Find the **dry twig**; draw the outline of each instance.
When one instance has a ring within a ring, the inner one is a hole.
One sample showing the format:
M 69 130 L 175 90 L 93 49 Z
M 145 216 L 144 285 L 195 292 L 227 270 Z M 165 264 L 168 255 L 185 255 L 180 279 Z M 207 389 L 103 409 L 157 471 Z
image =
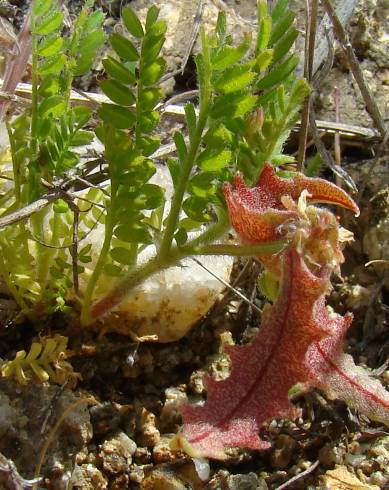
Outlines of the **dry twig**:
M 312 81 L 314 53 L 315 49 L 315 39 L 317 22 L 318 6 L 318 0 L 313 0 L 310 7 L 308 0 L 306 0 L 306 27 L 305 48 L 304 71 L 304 76 L 309 84 Z M 310 92 L 304 103 L 301 115 L 301 127 L 299 137 L 299 143 L 297 160 L 298 164 L 298 170 L 302 171 L 304 166 L 307 144 L 309 121 L 309 117 L 311 94 Z
M 278 487 L 277 486 L 277 490 L 282 490 L 288 487 L 298 480 L 306 476 L 310 473 L 314 471 L 319 465 L 319 460 L 318 460 L 314 463 L 304 471 L 296 475 L 286 482 Z
M 244 295 L 238 290 L 222 278 L 213 272 L 208 268 L 202 264 L 199 260 L 192 256 L 192 260 L 196 262 L 199 265 L 211 275 L 224 285 L 227 288 L 258 312 L 262 313 L 261 309 L 252 301 Z
M 42 468 L 43 463 L 45 459 L 48 449 L 60 427 L 63 422 L 67 416 L 79 406 L 83 404 L 97 404 L 96 400 L 92 398 L 86 398 L 84 399 L 78 400 L 67 407 L 54 426 L 51 430 L 48 436 L 41 449 L 38 459 L 34 474 L 35 479 L 37 480 Z M 37 490 L 37 482 L 32 486 L 32 490 Z
M 315 145 L 320 155 L 329 168 L 335 173 L 335 175 L 343 179 L 348 186 L 350 188 L 355 192 L 357 192 L 357 188 L 352 178 L 343 168 L 336 164 L 330 152 L 328 151 L 320 137 L 317 126 L 316 122 L 315 113 L 311 104 L 310 113 L 310 130 L 311 130 Z
M 24 73 L 31 53 L 31 42 L 30 19 L 30 11 L 26 16 L 21 30 L 15 43 L 13 51 L 11 52 L 7 61 L 3 84 L 2 85 L 2 91 L 8 95 L 13 94 Z M 0 99 L 0 123 L 2 120 L 9 102 L 4 97 Z
M 322 0 L 323 5 L 332 22 L 336 36 L 344 53 L 348 60 L 349 66 L 361 92 L 363 98 L 367 109 L 375 125 L 383 138 L 385 137 L 386 129 L 384 121 L 367 83 L 365 79 L 361 68 L 348 37 L 347 33 L 342 24 L 330 0 Z

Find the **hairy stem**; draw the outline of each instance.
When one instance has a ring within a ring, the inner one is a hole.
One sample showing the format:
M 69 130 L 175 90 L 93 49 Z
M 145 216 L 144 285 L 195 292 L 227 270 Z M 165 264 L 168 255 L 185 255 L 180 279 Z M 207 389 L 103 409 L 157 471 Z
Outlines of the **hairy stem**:
M 285 247 L 288 242 L 282 241 L 271 242 L 262 245 L 246 246 L 241 246 L 229 244 L 212 244 L 208 242 L 212 239 L 216 240 L 225 234 L 229 227 L 224 224 L 216 223 L 200 236 L 195 238 L 183 246 L 172 248 L 167 259 L 161 259 L 159 253 L 146 263 L 136 268 L 126 276 L 104 297 L 93 305 L 89 316 L 82 317 L 81 321 L 85 325 L 108 313 L 114 308 L 124 301 L 133 289 L 154 274 L 170 267 L 175 266 L 182 260 L 193 255 L 221 255 L 252 256 L 277 253 Z
M 247 256 L 257 256 L 265 254 L 273 254 L 278 253 L 284 249 L 287 244 L 286 241 L 281 240 L 279 241 L 271 242 L 264 244 L 255 246 L 253 245 L 246 246 L 223 244 L 213 244 L 195 247 L 189 251 L 193 255 L 221 255 L 238 256 L 242 257 Z

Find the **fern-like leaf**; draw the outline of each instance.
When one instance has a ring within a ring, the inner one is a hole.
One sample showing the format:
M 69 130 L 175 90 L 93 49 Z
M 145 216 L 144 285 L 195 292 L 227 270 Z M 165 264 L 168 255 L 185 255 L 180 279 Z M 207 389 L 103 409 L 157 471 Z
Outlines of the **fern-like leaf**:
M 68 338 L 60 335 L 56 335 L 52 337 L 41 338 L 39 342 L 33 342 L 28 353 L 24 350 L 17 352 L 15 358 L 10 361 L 6 361 L 0 368 L 2 376 L 7 377 L 15 377 L 18 382 L 23 385 L 27 384 L 30 379 L 30 373 L 33 373 L 38 380 L 42 382 L 51 381 L 55 383 L 62 384 L 70 378 L 74 381 L 77 377 L 70 363 L 66 361 L 67 355 L 67 348 Z

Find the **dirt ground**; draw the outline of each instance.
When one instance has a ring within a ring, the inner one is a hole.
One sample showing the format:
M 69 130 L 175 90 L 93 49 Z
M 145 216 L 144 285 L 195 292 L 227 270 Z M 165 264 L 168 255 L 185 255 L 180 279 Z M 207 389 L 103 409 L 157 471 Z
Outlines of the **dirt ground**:
M 225 462 L 196 462 L 181 453 L 174 453 L 169 448 L 170 437 L 179 430 L 181 422 L 178 405 L 187 398 L 193 400 L 206 396 L 201 375 L 206 371 L 222 375 L 228 367 L 220 347 L 230 336 L 236 343 L 249 341 L 257 330 L 259 320 L 256 311 L 227 291 L 220 303 L 181 340 L 170 344 L 134 343 L 130 338 L 116 334 L 69 329 L 63 317 L 57 317 L 38 331 L 28 323 L 14 323 L 15 310 L 11 300 L 3 293 L 0 332 L 0 359 L 11 359 L 20 349 L 26 349 L 37 335 L 57 332 L 70 337 L 71 363 L 80 378 L 75 388 L 32 382 L 25 388 L 8 379 L 0 379 L 0 453 L 15 463 L 18 473 L 24 478 L 17 489 L 30 487 L 43 445 L 53 435 L 40 472 L 44 479 L 38 484 L 41 489 L 119 490 L 123 489 L 162 490 L 245 490 L 286 488 L 284 484 L 300 473 L 299 478 L 287 485 L 288 489 L 389 489 L 389 429 L 359 416 L 342 403 L 326 400 L 318 391 L 302 396 L 296 402 L 303 414 L 296 421 L 274 420 L 262 431 L 272 445 L 269 450 L 258 452 L 235 449 Z M 363 212 L 358 220 L 343 215 L 342 225 L 354 232 L 356 241 L 347 249 L 343 277 L 336 280 L 329 302 L 340 313 L 352 311 L 354 319 L 345 350 L 353 355 L 357 363 L 373 368 L 384 385 L 389 386 L 388 272 L 382 266 L 364 266 L 370 260 L 389 260 L 389 189 L 388 156 L 374 159 L 377 148 L 363 140 L 343 147 L 343 163 L 361 191 L 355 198 Z M 386 1 L 361 0 L 350 22 L 350 35 L 363 71 L 384 118 L 388 123 L 389 75 L 388 39 L 389 6 Z M 340 89 L 341 122 L 369 128 L 373 125 L 339 48 L 335 57 L 335 65 L 315 96 L 315 103 L 318 119 L 335 122 L 334 86 Z M 191 0 L 158 1 L 169 26 L 165 55 L 171 71 L 181 66 L 197 5 Z M 218 8 L 225 8 L 236 35 L 253 28 L 256 1 L 252 0 L 228 0 L 224 2 L 206 0 L 204 14 L 205 25 L 212 25 Z M 236 262 L 232 278 L 240 277 L 236 287 L 260 307 L 264 300 L 256 291 L 257 265 L 252 259 Z M 183 74 L 171 79 L 164 88 L 167 96 L 197 87 L 192 64 L 190 60 Z M 99 0 L 107 15 L 105 27 L 109 33 L 115 27 L 122 2 Z M 77 81 L 79 88 L 94 91 L 101 66 L 97 59 L 93 74 Z M 9 21 L 19 27 L 27 2 L 10 1 L 15 9 Z M 152 2 L 148 0 L 132 0 L 131 4 L 141 15 Z M 305 1 L 293 0 L 300 27 L 304 25 L 302 14 Z M 82 2 L 69 0 L 66 4 L 71 17 Z M 0 459 L 0 489 L 7 488 L 3 470 L 5 463 Z M 323 175 L 333 180 L 333 174 L 324 168 Z M 297 150 L 291 141 L 291 151 Z M 68 408 L 69 415 L 61 419 Z

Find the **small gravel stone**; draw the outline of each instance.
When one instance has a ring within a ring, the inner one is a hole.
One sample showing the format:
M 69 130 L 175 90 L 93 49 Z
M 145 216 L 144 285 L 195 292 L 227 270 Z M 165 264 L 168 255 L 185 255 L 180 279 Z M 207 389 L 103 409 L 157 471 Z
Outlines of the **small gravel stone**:
M 151 459 L 151 453 L 149 449 L 144 447 L 137 447 L 133 457 L 136 463 L 140 465 L 144 465 L 150 463 Z
M 139 420 L 139 428 L 141 433 L 138 437 L 138 441 L 139 445 L 149 447 L 153 447 L 160 442 L 160 433 L 156 426 L 156 418 L 154 414 L 143 408 L 140 415 Z
M 184 482 L 173 472 L 166 469 L 155 469 L 142 481 L 141 486 L 141 490 L 185 490 L 188 488 Z
M 276 442 L 274 451 L 271 457 L 271 466 L 275 469 L 282 469 L 286 468 L 289 464 L 295 452 L 298 447 L 298 443 L 294 439 L 288 435 L 284 434 L 280 434 Z
M 160 442 L 156 444 L 153 450 L 152 456 L 155 463 L 164 463 L 169 462 L 175 459 L 173 454 L 170 448 L 171 437 L 162 436 Z
M 259 479 L 255 473 L 251 472 L 247 474 L 232 475 L 228 477 L 227 482 L 227 490 L 267 490 L 268 488 L 267 484 L 263 479 Z
M 133 465 L 129 473 L 129 479 L 133 482 L 139 484 L 143 481 L 145 476 L 143 468 L 137 465 Z
M 360 464 L 360 468 L 363 472 L 364 474 L 368 476 L 372 474 L 375 468 L 375 465 L 373 461 L 365 460 Z
M 188 386 L 192 393 L 198 395 L 205 393 L 205 387 L 203 379 L 204 379 L 205 370 L 201 369 L 194 371 L 190 377 L 189 381 Z
M 121 490 L 126 489 L 128 488 L 129 480 L 129 475 L 127 474 L 123 474 L 116 477 L 111 481 L 110 486 L 110 490 Z
M 76 490 L 104 490 L 108 488 L 108 481 L 100 471 L 94 466 L 90 464 L 80 465 L 82 466 L 75 465 L 71 480 L 72 488 Z
M 87 447 L 84 447 L 83 449 L 76 454 L 75 461 L 76 464 L 80 465 L 84 463 L 86 463 L 88 456 L 88 451 Z
M 385 484 L 387 484 L 389 481 L 389 476 L 387 473 L 386 475 L 379 471 L 376 471 L 370 475 L 370 483 L 377 485 L 381 488 L 384 488 Z
M 112 474 L 122 473 L 128 471 L 131 463 L 132 463 L 132 456 L 136 450 L 136 443 L 123 432 L 118 432 L 102 443 L 100 447 L 100 451 L 99 455 L 102 461 L 104 470 Z
M 162 409 L 159 419 L 160 426 L 163 432 L 172 432 L 176 430 L 176 425 L 181 422 L 181 415 L 179 411 L 179 406 L 187 401 L 187 397 L 186 393 L 179 389 L 175 388 L 167 388 L 165 391 L 166 400 Z
M 221 490 L 219 489 L 228 490 L 267 490 L 268 486 L 263 478 L 259 477 L 254 473 L 231 475 L 228 471 L 224 470 L 219 470 L 212 478 L 206 486 L 206 490 Z
M 326 468 L 330 468 L 334 466 L 334 464 L 341 464 L 344 455 L 344 451 L 340 447 L 331 445 L 326 443 L 319 451 L 319 458 L 320 464 Z

